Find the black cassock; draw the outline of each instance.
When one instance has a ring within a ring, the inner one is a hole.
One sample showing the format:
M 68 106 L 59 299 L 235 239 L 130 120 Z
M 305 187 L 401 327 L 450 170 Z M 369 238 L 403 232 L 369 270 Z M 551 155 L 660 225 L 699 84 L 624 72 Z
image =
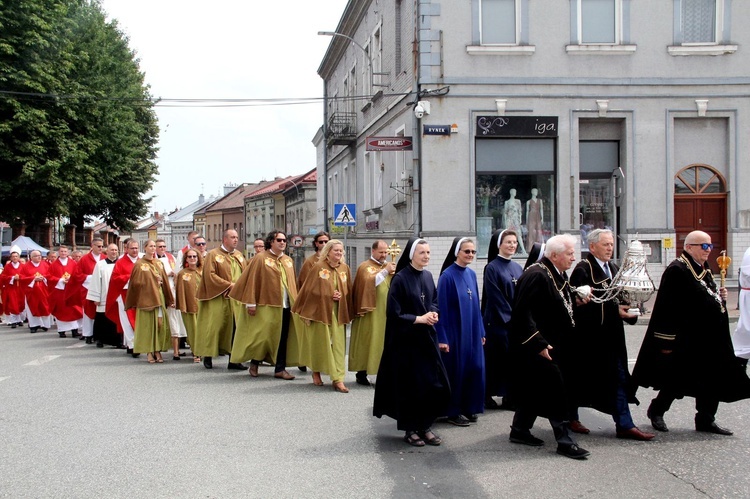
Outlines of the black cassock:
M 510 337 L 511 378 L 509 389 L 510 395 L 519 408 L 526 412 L 554 420 L 563 421 L 568 419 L 565 377 L 571 366 L 567 343 L 573 331 L 572 309 L 574 301 L 566 276 L 559 273 L 550 260 L 545 257 L 539 263 L 528 267 L 518 281 L 511 318 Z M 553 349 L 549 351 L 552 362 L 538 354 L 550 344 Z
M 670 390 L 679 398 L 685 396 L 713 398 L 725 403 L 750 398 L 750 380 L 734 355 L 726 309 L 718 298 L 717 287 L 707 264 L 702 268 L 685 252 L 681 257 L 670 264 L 663 274 L 647 331 L 643 341 L 633 373 L 633 379 L 639 386 Z M 664 354 L 661 350 L 671 350 L 672 354 Z
M 377 375 L 373 413 L 377 418 L 385 415 L 397 420 L 397 429 L 405 431 L 427 430 L 437 417 L 443 414 L 450 400 L 450 388 L 437 343 L 437 335 L 433 326 L 413 323 L 416 318 L 430 311 L 438 311 L 436 288 L 431 274 L 427 271 L 419 271 L 409 264 L 394 276 L 391 283 L 388 298 L 384 349 Z
M 618 385 L 618 362 L 623 368 L 626 378 L 626 390 L 629 403 L 637 403 L 635 396 L 636 387 L 630 380 L 624 325 L 619 313 L 619 301 L 610 300 L 604 303 L 591 302 L 573 309 L 576 325 L 571 343 L 572 368 L 568 386 L 572 400 L 578 407 L 592 407 L 602 412 L 613 414 L 617 411 L 615 404 Z M 589 254 L 586 259 L 578 263 L 571 275 L 570 281 L 573 286 L 589 285 L 593 288 L 602 290 L 611 283 L 611 279 L 605 276 L 604 271 L 593 255 Z M 609 267 L 612 276 L 616 275 L 618 267 L 610 262 Z M 638 318 L 627 319 L 628 324 L 635 324 Z M 594 296 L 601 296 L 604 291 L 594 291 Z

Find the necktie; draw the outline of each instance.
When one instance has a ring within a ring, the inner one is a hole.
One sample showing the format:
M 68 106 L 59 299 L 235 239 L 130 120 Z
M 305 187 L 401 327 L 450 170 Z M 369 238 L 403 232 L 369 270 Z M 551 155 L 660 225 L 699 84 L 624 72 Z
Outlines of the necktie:
M 608 264 L 604 262 L 603 267 L 604 273 L 607 278 L 611 278 L 611 275 Z

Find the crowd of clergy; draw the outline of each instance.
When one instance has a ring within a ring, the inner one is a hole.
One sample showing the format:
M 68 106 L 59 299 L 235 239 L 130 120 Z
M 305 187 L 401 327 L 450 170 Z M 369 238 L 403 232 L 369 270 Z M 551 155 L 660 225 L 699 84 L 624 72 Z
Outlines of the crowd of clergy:
M 153 364 L 164 363 L 163 352 L 171 352 L 173 362 L 184 359 L 189 344 L 193 362 L 213 370 L 216 357 L 227 356 L 229 370 L 247 370 L 251 378 L 261 376 L 261 366 L 273 367 L 273 377 L 287 382 L 297 378 L 286 369 L 310 370 L 314 386 L 325 386 L 324 374 L 335 392 L 346 393 L 345 372 L 354 372 L 357 384 L 369 386 L 376 375 L 373 415 L 394 418 L 405 442 L 411 446 L 440 445 L 443 440 L 431 429 L 437 419 L 461 427 L 471 426 L 487 408 L 515 411 L 509 441 L 535 447 L 545 444 L 530 432 L 538 416 L 550 420 L 559 454 L 579 460 L 590 456 L 571 435 L 590 433 L 579 419 L 578 407 L 590 407 L 613 416 L 617 438 L 648 441 L 656 435 L 637 428 L 629 411 L 638 385 L 661 390 L 647 413 L 655 430 L 669 431 L 663 417 L 674 398 L 696 397 L 696 430 L 731 436 L 732 432 L 714 422 L 719 403 L 750 398 L 750 384 L 742 364 L 735 361 L 723 302 L 727 290 L 716 286 L 705 263 L 712 246 L 705 232 L 690 233 L 682 256 L 666 270 L 661 289 L 669 289 L 669 299 L 660 293 L 633 377 L 628 370 L 623 324 L 635 324 L 636 317 L 624 303 L 598 300 L 619 270 L 612 259 L 614 240 L 612 232 L 599 229 L 588 234 L 589 254 L 567 275 L 575 260 L 575 237 L 558 235 L 532 248 L 524 270 L 515 260 L 519 237 L 513 230 L 497 230 L 490 240 L 481 296 L 475 272 L 470 267 L 478 252 L 471 238 L 455 237 L 436 282 L 427 268 L 431 257 L 428 241 L 412 237 L 402 251 L 381 240 L 373 241 L 369 258 L 359 265 L 354 276 L 344 259 L 344 243 L 320 231 L 312 240 L 314 251 L 297 272 L 287 250 L 287 234 L 276 229 L 254 242 L 254 255 L 247 259 L 238 249 L 238 232 L 226 229 L 220 246 L 207 252 L 205 239 L 196 232 L 189 233 L 188 244 L 173 256 L 164 240 L 125 241 L 125 253 L 95 237 L 90 251 L 73 257 L 68 247 L 61 245 L 52 258 L 43 259 L 40 251 L 30 251 L 28 263 L 20 260 L 21 249 L 14 247 L 0 277 L 0 299 L 5 323 L 14 329 L 27 323 L 31 334 L 55 327 L 60 338 L 74 337 L 100 348 L 111 346 Z M 718 339 L 707 341 L 699 331 L 688 336 L 689 323 L 675 331 L 675 309 L 691 302 L 690 312 L 723 323 Z M 351 327 L 347 366 L 346 325 Z M 710 362 L 697 357 L 709 351 Z

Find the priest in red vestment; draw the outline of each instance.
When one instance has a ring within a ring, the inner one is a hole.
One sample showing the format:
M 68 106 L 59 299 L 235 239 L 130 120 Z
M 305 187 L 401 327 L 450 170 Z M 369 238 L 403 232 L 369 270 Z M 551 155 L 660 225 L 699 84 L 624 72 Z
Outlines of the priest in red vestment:
M 4 312 L 6 316 L 5 322 L 11 325 L 13 329 L 23 324 L 24 298 L 23 290 L 21 289 L 19 276 L 22 265 L 20 262 L 20 255 L 21 251 L 19 247 L 15 245 L 10 249 L 10 259 L 6 264 L 2 274 L 0 274 L 0 287 L 2 290 L 2 299 Z
M 81 306 L 83 310 L 82 327 L 82 334 L 81 339 L 85 339 L 87 344 L 93 344 L 93 325 L 96 314 L 96 305 L 92 302 L 86 299 L 92 276 L 95 266 L 102 257 L 103 245 L 103 240 L 97 237 L 92 239 L 91 247 L 91 251 L 82 256 L 78 262 L 76 267 L 76 271 L 72 274 L 70 281 L 66 287 L 66 304 L 70 306 Z
M 74 338 L 79 336 L 79 330 L 82 326 L 82 320 L 83 312 L 80 304 L 71 306 L 66 304 L 65 297 L 65 289 L 71 277 L 76 271 L 77 264 L 69 255 L 69 250 L 67 246 L 61 245 L 58 251 L 59 258 L 51 264 L 49 269 L 48 286 L 50 294 L 50 304 L 52 314 L 56 319 L 59 336 L 64 339 L 69 330 Z
M 49 271 L 49 264 L 43 260 L 40 250 L 32 250 L 30 253 L 30 261 L 21 266 L 20 281 L 20 285 L 25 294 L 28 324 L 31 333 L 35 333 L 40 329 L 47 331 L 51 326 L 51 313 L 49 303 L 49 293 L 47 283 L 47 279 Z
M 105 315 L 116 324 L 118 333 L 123 333 L 123 342 L 127 348 L 127 352 L 136 356 L 133 352 L 135 321 L 135 309 L 125 310 L 124 306 L 127 293 L 127 288 L 131 273 L 135 263 L 139 257 L 139 246 L 136 240 L 128 239 L 125 244 L 126 254 L 119 258 L 112 272 L 107 293 Z

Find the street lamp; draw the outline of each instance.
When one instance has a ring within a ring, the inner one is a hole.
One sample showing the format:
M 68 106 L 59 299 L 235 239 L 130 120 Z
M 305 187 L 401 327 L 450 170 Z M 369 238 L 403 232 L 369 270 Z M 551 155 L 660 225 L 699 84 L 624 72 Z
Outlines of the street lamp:
M 384 87 L 388 85 L 374 84 L 374 75 L 385 75 L 389 73 L 379 72 L 375 74 L 373 67 L 372 58 L 370 52 L 363 46 L 351 37 L 342 33 L 329 31 L 319 31 L 317 34 L 321 36 L 342 37 L 348 40 L 357 47 L 365 54 L 369 70 L 370 88 L 370 93 L 377 86 Z

